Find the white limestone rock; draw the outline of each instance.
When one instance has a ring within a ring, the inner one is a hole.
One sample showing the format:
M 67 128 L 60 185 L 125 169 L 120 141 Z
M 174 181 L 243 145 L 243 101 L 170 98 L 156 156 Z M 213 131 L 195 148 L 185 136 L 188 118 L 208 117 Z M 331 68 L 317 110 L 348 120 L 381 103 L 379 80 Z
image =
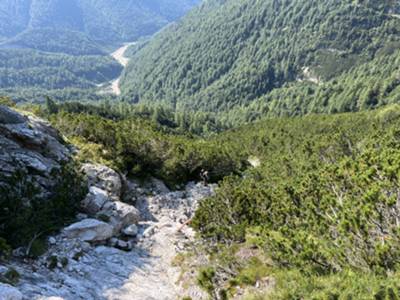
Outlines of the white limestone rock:
M 110 168 L 103 165 L 93 164 L 85 164 L 82 166 L 82 170 L 86 175 L 88 179 L 89 186 L 95 186 L 108 192 L 111 197 L 114 197 L 119 200 L 119 198 L 121 195 L 122 183 L 120 175 L 115 171 Z
M 105 241 L 113 236 L 113 227 L 106 223 L 95 219 L 85 219 L 85 220 L 75 223 L 71 225 L 64 229 L 65 235 L 69 238 L 77 238 L 83 241 L 91 242 L 100 241 Z

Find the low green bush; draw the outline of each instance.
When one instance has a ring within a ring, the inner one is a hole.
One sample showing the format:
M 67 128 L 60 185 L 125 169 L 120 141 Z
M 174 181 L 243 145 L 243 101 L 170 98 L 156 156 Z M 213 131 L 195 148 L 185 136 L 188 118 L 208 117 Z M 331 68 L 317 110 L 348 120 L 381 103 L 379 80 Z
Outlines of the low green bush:
M 48 262 L 47 267 L 51 270 L 52 270 L 56 268 L 58 263 L 58 257 L 54 255 L 53 255 L 49 257 L 48 256 L 47 261 Z
M 400 299 L 400 291 L 399 276 L 397 273 L 386 276 L 378 276 L 372 273 L 362 273 L 350 271 L 343 271 L 339 273 L 320 276 L 311 275 L 298 270 L 281 270 L 274 273 L 277 284 L 275 288 L 268 294 L 266 294 L 264 299 L 273 300 L 308 299 L 346 300 L 350 299 L 355 300 L 361 299 L 366 300 L 375 300 Z
M 12 99 L 8 97 L 0 96 L 0 105 L 3 105 L 11 107 L 15 107 L 16 105 L 16 104 Z
M 215 287 L 214 284 L 214 278 L 216 274 L 216 272 L 214 268 L 210 267 L 203 267 L 203 268 L 199 270 L 199 275 L 198 273 L 197 281 L 198 285 L 208 293 L 211 295 L 213 295 Z
M 4 242 L 15 248 L 23 246 L 27 248 L 29 255 L 35 257 L 44 253 L 46 249 L 45 237 L 63 227 L 74 220 L 76 214 L 80 207 L 80 202 L 85 196 L 87 192 L 87 188 L 83 178 L 76 170 L 76 167 L 72 165 L 65 165 L 62 169 L 53 175 L 56 181 L 52 193 L 44 200 L 40 190 L 35 183 L 24 172 L 18 172 L 11 177 L 0 178 L 0 193 L 2 196 L 0 199 L 0 218 L 2 225 L 0 228 L 0 235 L 2 243 L 2 248 L 8 250 Z
M 10 254 L 11 256 L 12 249 L 8 244 L 6 240 L 4 238 L 0 238 L 0 260 L 4 260 L 8 258 L 9 258 Z
M 4 278 L 6 282 L 12 284 L 12 285 L 16 285 L 19 281 L 20 277 L 20 274 L 13 268 L 9 268 L 7 272 L 4 274 Z

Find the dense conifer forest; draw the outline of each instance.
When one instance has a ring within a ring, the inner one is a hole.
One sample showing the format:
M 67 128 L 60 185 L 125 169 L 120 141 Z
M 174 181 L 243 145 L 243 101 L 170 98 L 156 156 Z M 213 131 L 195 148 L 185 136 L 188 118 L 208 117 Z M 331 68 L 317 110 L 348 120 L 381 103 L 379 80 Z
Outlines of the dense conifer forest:
M 178 24 L 163 31 L 135 53 L 126 71 L 122 85 L 126 100 L 148 102 L 158 101 L 169 103 L 180 109 L 196 109 L 204 111 L 229 111 L 233 109 L 243 109 L 262 114 L 266 112 L 272 116 L 304 114 L 310 112 L 344 112 L 376 107 L 388 101 L 398 101 L 398 72 L 395 67 L 398 60 L 400 18 L 396 17 L 400 6 L 394 1 L 327 1 L 319 3 L 311 1 L 259 1 L 238 0 L 234 1 L 208 1 L 188 15 Z

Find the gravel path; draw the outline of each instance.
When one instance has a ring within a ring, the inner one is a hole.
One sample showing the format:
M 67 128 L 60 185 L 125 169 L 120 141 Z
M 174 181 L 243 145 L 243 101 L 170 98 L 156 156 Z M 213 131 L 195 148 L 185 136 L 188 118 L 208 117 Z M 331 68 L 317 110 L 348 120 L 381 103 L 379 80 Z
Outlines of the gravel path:
M 191 217 L 199 201 L 213 193 L 213 186 L 206 187 L 201 184 L 191 183 L 183 191 L 166 193 L 149 196 L 144 195 L 138 198 L 136 206 L 141 212 L 142 220 L 138 225 L 140 234 L 134 249 L 129 252 L 106 246 L 92 246 L 79 240 L 67 239 L 61 235 L 56 237 L 57 242 L 49 251 L 43 259 L 30 264 L 14 262 L 13 266 L 22 276 L 20 283 L 17 287 L 24 295 L 24 300 L 132 300 L 170 300 L 181 299 L 183 295 L 189 295 L 194 299 L 205 299 L 204 293 L 195 286 L 184 292 L 178 282 L 180 274 L 180 269 L 171 265 L 177 253 L 185 250 L 185 243 L 191 241 L 194 237 L 194 232 L 187 226 L 181 227 L 183 223 Z M 53 270 L 49 270 L 45 265 L 45 258 L 53 255 L 70 258 L 67 267 L 58 266 Z M 82 256 L 77 260 L 73 259 L 77 252 Z

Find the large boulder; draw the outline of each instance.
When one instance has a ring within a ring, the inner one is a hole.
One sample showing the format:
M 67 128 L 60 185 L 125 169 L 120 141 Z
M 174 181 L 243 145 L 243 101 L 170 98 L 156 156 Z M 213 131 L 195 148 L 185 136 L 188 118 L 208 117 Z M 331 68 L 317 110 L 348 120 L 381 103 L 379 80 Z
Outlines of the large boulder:
M 158 194 L 166 194 L 171 192 L 167 186 L 166 186 L 164 182 L 160 180 L 155 178 L 151 178 L 151 185 L 153 192 L 157 193 Z
M 122 183 L 120 175 L 115 171 L 107 166 L 95 164 L 84 164 L 82 167 L 82 171 L 87 175 L 88 181 L 89 186 L 95 186 L 108 192 L 111 197 L 119 201 L 121 194 L 122 187 Z
M 103 210 L 98 214 L 106 215 L 109 219 L 109 223 L 113 228 L 114 234 L 118 234 L 122 229 L 128 226 L 133 224 L 137 224 L 140 220 L 140 213 L 138 209 L 131 205 L 122 202 L 116 201 L 118 202 L 107 202 L 104 206 Z
M 10 285 L 0 283 L 0 300 L 22 300 L 23 296 L 21 292 L 16 288 Z
M 107 192 L 95 186 L 91 186 L 89 189 L 89 192 L 85 199 L 83 200 L 81 205 L 84 211 L 89 214 L 91 215 L 95 215 L 97 213 L 102 209 L 106 202 L 110 201 L 110 199 Z
M 112 237 L 113 235 L 113 227 L 107 223 L 94 219 L 86 219 L 79 222 L 73 224 L 64 229 L 65 235 L 69 238 L 76 238 L 85 241 L 89 242 L 104 241 Z

